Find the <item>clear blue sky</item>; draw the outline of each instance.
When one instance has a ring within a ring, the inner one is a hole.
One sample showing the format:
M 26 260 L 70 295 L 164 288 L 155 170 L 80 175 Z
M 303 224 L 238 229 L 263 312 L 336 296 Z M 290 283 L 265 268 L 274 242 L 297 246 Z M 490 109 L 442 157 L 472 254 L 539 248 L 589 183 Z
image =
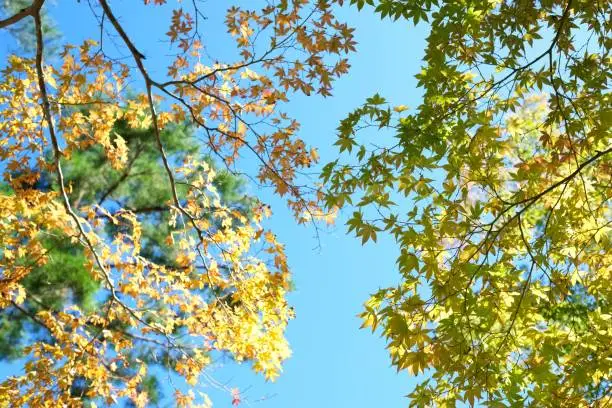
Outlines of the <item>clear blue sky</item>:
M 274 214 L 268 226 L 276 232 L 280 241 L 285 243 L 297 288 L 289 297 L 298 317 L 290 323 L 287 335 L 293 350 L 293 357 L 286 363 L 283 375 L 274 383 L 267 383 L 251 372 L 246 364 L 237 368 L 232 362 L 210 373 L 217 379 L 244 390 L 252 405 L 259 408 L 406 407 L 408 402 L 405 396 L 415 383 L 406 373 L 397 374 L 391 366 L 382 338 L 360 329 L 360 320 L 356 317 L 368 295 L 380 287 L 395 284 L 399 276 L 394 265 L 398 250 L 391 240 L 381 237 L 378 244 L 362 247 L 358 240 L 346 235 L 342 214 L 335 228 L 321 234 L 321 249 L 314 250 L 317 244 L 312 227 L 297 226 L 281 201 L 263 192 L 259 195 L 273 206 Z M 339 121 L 366 98 L 377 92 L 398 104 L 416 106 L 419 102 L 420 92 L 413 77 L 419 71 L 426 32 L 424 27 L 414 28 L 405 23 L 382 22 L 367 9 L 359 13 L 345 7 L 339 12 L 356 30 L 359 51 L 351 57 L 352 68 L 349 75 L 336 82 L 334 96 L 326 99 L 318 97 L 299 97 L 291 101 L 284 109 L 302 123 L 301 137 L 320 150 L 322 163 L 334 159 L 336 151 L 332 146 Z M 129 33 L 146 56 L 148 69 L 161 73 L 165 71 L 164 45 L 157 42 L 167 30 L 169 9 L 140 7 L 141 1 L 113 1 Z M 98 36 L 87 1 L 59 0 L 50 10 L 68 42 L 77 42 L 88 36 Z M 204 3 L 204 13 L 208 16 L 209 36 L 205 37 L 212 52 L 218 56 L 234 45 L 227 41 L 221 18 L 226 2 L 209 1 Z M 230 407 L 230 397 L 206 388 L 210 392 L 215 407 Z M 11 47 L 5 33 L 0 33 L 0 60 L 4 60 Z M 15 365 L 0 365 L 0 379 L 14 372 Z M 137 12 L 127 13 L 138 2 Z M 264 401 L 254 402 L 268 395 Z

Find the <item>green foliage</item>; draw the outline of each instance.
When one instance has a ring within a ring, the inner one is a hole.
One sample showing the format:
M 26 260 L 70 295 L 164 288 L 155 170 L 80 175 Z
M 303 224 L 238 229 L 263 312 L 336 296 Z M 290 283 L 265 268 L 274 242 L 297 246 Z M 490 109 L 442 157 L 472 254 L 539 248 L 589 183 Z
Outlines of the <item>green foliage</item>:
M 609 403 L 612 369 L 611 254 L 611 108 L 608 84 L 610 77 L 610 3 L 583 1 L 502 1 L 353 0 L 358 9 L 369 4 L 383 18 L 431 22 L 423 68 L 416 76 L 425 98 L 413 113 L 403 106 L 391 108 L 379 94 L 371 97 L 339 124 L 337 146 L 344 155 L 324 167 L 322 178 L 329 188 L 326 203 L 329 208 L 352 205 L 356 208 L 346 225 L 364 244 L 384 232 L 393 236 L 399 248 L 398 268 L 403 281 L 396 287 L 382 289 L 369 299 L 362 314 L 365 326 L 382 332 L 396 369 L 425 375 L 409 396 L 411 406 L 454 406 L 459 402 L 493 407 L 512 406 L 603 406 Z M 358 140 L 359 129 L 380 128 L 395 135 L 386 145 L 378 137 L 375 150 Z

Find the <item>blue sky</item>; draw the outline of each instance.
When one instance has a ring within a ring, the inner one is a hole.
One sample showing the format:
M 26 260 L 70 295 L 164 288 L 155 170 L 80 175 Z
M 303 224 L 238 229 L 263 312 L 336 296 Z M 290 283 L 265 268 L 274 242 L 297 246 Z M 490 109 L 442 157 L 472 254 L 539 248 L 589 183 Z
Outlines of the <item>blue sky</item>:
M 379 243 L 362 247 L 358 240 L 345 234 L 343 219 L 352 212 L 349 208 L 340 217 L 336 226 L 320 234 L 320 249 L 312 227 L 297 226 L 282 202 L 265 191 L 260 192 L 252 190 L 273 206 L 274 214 L 268 225 L 285 245 L 297 288 L 289 297 L 298 317 L 290 323 L 287 335 L 293 350 L 293 357 L 286 363 L 283 375 L 274 383 L 267 383 L 250 371 L 247 364 L 238 368 L 232 361 L 210 373 L 217 379 L 242 389 L 254 407 L 266 408 L 337 407 L 365 408 L 370 407 L 405 407 L 409 401 L 404 397 L 411 389 L 415 381 L 406 373 L 397 374 L 391 366 L 382 339 L 368 331 L 359 330 L 360 320 L 356 317 L 368 295 L 381 287 L 395 284 L 399 278 L 395 266 L 397 248 L 390 239 L 380 236 Z M 337 152 L 332 146 L 339 121 L 368 97 L 377 92 L 396 103 L 417 106 L 420 94 L 413 76 L 419 71 L 426 32 L 425 27 L 414 28 L 403 22 L 380 21 L 368 8 L 360 13 L 345 7 L 338 13 L 356 29 L 358 51 L 350 60 L 352 67 L 349 75 L 336 82 L 333 98 L 296 97 L 283 109 L 302 122 L 301 137 L 319 149 L 322 163 L 334 159 Z M 136 45 L 147 55 L 147 67 L 162 74 L 165 70 L 164 44 L 157 42 L 167 30 L 168 9 L 137 7 L 137 12 L 132 11 L 133 0 L 112 2 Z M 68 42 L 76 42 L 97 33 L 87 1 L 58 0 L 50 10 Z M 225 2 L 208 1 L 204 3 L 210 29 L 207 46 L 216 54 L 222 54 L 233 45 L 224 37 L 217 37 L 215 33 L 226 33 L 220 24 Z M 229 396 L 204 387 L 210 393 L 216 407 L 231 407 Z M 0 33 L 0 60 L 4 60 L 11 46 L 4 33 Z M 15 365 L 0 365 L 0 378 L 14 373 Z

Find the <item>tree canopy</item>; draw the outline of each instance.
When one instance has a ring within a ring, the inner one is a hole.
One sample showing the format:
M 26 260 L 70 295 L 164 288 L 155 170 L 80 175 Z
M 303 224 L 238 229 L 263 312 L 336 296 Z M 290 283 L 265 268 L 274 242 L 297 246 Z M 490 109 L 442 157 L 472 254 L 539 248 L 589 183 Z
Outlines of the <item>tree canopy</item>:
M 569 407 L 605 407 L 612 399 L 611 227 L 612 165 L 610 78 L 611 2 L 586 0 L 275 0 L 228 5 L 223 24 L 236 47 L 221 58 L 210 53 L 207 42 L 224 34 L 205 31 L 206 10 L 199 1 L 144 0 L 144 7 L 168 8 L 168 28 L 151 27 L 151 36 L 166 41 L 170 48 L 165 74 L 154 66 L 111 0 L 88 1 L 100 37 L 77 44 L 66 44 L 46 11 L 47 0 L 18 1 L 1 3 L 0 29 L 12 32 L 21 48 L 5 60 L 0 76 L 0 243 L 0 357 L 22 357 L 23 372 L 0 383 L 0 406 L 149 405 L 159 399 L 156 377 L 160 367 L 183 379 L 182 386 L 168 385 L 177 407 L 212 406 L 200 384 L 205 380 L 225 390 L 234 406 L 242 403 L 240 392 L 214 382 L 207 373 L 218 354 L 246 363 L 267 379 L 276 379 L 290 353 L 284 330 L 294 314 L 286 299 L 292 280 L 283 245 L 262 225 L 271 208 L 244 193 L 244 182 L 269 188 L 283 198 L 298 224 L 333 220 L 338 212 L 349 213 L 346 228 L 366 245 L 387 233 L 397 245 L 399 284 L 378 290 L 364 303 L 363 326 L 384 336 L 393 365 L 418 377 L 408 397 L 410 406 Z M 322 167 L 320 181 L 308 178 L 320 155 L 299 134 L 300 124 L 281 109 L 295 95 L 331 96 L 333 81 L 349 72 L 349 54 L 355 51 L 354 31 L 335 12 L 343 4 L 387 20 L 429 27 L 422 68 L 416 75 L 423 98 L 415 108 L 387 103 L 382 90 L 348 112 L 337 128 L 338 158 Z
M 424 94 L 422 103 L 412 111 L 403 105 L 392 107 L 379 95 L 374 95 L 340 122 L 336 144 L 343 157 L 324 166 L 323 178 L 329 187 L 328 208 L 354 206 L 347 228 L 366 243 L 388 232 L 399 247 L 398 268 L 402 278 L 399 286 L 380 289 L 365 303 L 364 326 L 379 331 L 386 338 L 393 365 L 424 378 L 409 395 L 411 406 L 454 406 L 459 402 L 495 407 L 512 406 L 604 406 L 610 402 L 612 326 L 610 322 L 611 234 L 611 103 L 608 85 L 610 78 L 610 2 L 583 1 L 436 1 L 352 0 L 357 8 L 371 6 L 382 18 L 430 23 L 422 71 L 415 76 Z M 374 127 L 395 134 L 387 143 L 378 138 L 375 149 L 357 136 Z
M 79 44 L 58 44 L 59 52 L 49 55 L 49 31 L 42 12 L 45 0 L 34 0 L 18 6 L 3 7 L 0 29 L 32 28 L 33 37 L 18 37 L 25 51 L 8 56 L 0 83 L 0 155 L 5 186 L 0 197 L 0 300 L 9 347 L 23 345 L 24 374 L 6 379 L 0 386 L 0 404 L 10 406 L 80 406 L 84 403 L 111 405 L 124 401 L 143 407 L 155 397 L 147 383 L 155 363 L 167 366 L 184 378 L 188 388 L 172 387 L 176 406 L 208 406 L 212 403 L 197 382 L 205 380 L 214 355 L 222 352 L 237 361 L 247 361 L 268 379 L 275 379 L 290 352 L 283 332 L 293 312 L 284 298 L 291 285 L 283 245 L 259 224 L 269 213 L 268 206 L 234 196 L 239 156 L 249 153 L 259 164 L 259 170 L 249 177 L 285 197 L 299 224 L 330 217 L 319 205 L 323 193 L 317 185 L 302 183 L 300 173 L 317 161 L 317 151 L 295 136 L 300 125 L 276 106 L 294 93 L 330 95 L 332 80 L 348 71 L 345 55 L 354 49 L 352 30 L 333 16 L 327 1 L 262 2 L 260 7 L 229 7 L 224 24 L 236 43 L 235 59 L 220 62 L 205 49 L 201 21 L 206 18 L 199 2 L 176 3 L 168 29 L 159 33 L 173 48 L 166 75 L 152 76 L 148 62 L 108 0 L 90 3 L 102 37 Z M 19 338 L 23 322 L 10 318 L 18 313 L 42 330 Z M 108 38 L 130 57 L 121 59 L 108 48 Z M 241 403 L 240 392 L 227 388 L 234 405 Z M 57 286 L 38 298 L 39 285 Z M 166 1 L 144 2 L 147 7 L 167 7 Z M 179 124 L 188 124 L 190 132 L 183 132 Z

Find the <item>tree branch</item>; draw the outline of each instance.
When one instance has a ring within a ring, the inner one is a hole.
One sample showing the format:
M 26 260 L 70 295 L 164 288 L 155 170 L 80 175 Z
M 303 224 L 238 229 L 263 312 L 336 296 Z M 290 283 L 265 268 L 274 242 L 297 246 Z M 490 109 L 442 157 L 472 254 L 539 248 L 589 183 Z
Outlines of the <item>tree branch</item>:
M 45 0 L 35 0 L 30 6 L 22 9 L 15 14 L 7 18 L 0 21 L 0 29 L 5 28 L 17 23 L 23 19 L 29 16 L 33 16 L 39 11 L 43 4 Z

